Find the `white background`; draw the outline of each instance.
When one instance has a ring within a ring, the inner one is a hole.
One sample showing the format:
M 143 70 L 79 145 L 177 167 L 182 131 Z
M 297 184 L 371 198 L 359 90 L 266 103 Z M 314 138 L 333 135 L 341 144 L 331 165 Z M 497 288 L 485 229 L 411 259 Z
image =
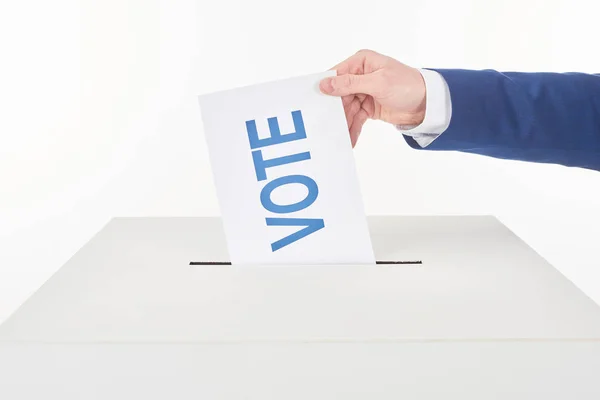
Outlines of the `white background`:
M 599 31 L 594 1 L 508 0 L 268 1 L 205 1 L 181 0 L 25 1 L 1 1 L 0 7 L 0 322 L 9 315 L 113 216 L 195 216 L 219 214 L 199 115 L 196 94 L 325 70 L 362 48 L 371 48 L 418 67 L 494 68 L 499 70 L 600 72 L 600 54 L 596 50 Z M 355 151 L 367 214 L 494 214 L 596 301 L 600 301 L 600 257 L 596 250 L 600 243 L 600 172 L 496 160 L 473 155 L 412 151 L 392 127 L 370 121 Z

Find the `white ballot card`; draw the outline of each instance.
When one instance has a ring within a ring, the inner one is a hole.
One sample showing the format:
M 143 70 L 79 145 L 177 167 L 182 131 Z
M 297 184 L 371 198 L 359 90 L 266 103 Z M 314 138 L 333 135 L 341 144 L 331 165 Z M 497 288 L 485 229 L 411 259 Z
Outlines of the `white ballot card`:
M 353 152 L 341 99 L 322 94 L 318 87 L 320 80 L 336 73 L 331 71 L 322 73 L 250 86 L 199 96 L 202 119 L 230 256 L 232 264 L 374 264 L 375 262 L 357 176 Z

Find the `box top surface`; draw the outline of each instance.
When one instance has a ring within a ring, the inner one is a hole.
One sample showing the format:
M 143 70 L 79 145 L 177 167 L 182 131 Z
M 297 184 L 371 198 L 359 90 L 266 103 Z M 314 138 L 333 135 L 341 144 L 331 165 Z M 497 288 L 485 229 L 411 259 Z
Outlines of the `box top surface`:
M 0 341 L 99 343 L 130 343 L 307 342 L 473 340 L 600 340 L 600 308 L 517 237 L 493 217 L 449 217 L 369 217 L 369 225 L 377 260 L 422 260 L 422 265 L 354 266 L 189 266 L 190 261 L 227 261 L 227 250 L 221 222 L 218 218 L 121 218 L 113 220 L 87 244 L 0 327 Z

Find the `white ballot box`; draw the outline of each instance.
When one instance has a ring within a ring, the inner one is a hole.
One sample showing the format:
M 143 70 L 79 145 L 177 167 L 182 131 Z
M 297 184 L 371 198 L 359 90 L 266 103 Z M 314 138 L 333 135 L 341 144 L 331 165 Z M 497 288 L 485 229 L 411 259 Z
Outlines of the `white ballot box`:
M 460 400 L 519 399 L 600 399 L 600 308 L 492 216 L 458 217 L 371 217 L 368 221 L 376 259 L 383 262 L 409 262 L 373 265 L 249 266 L 239 267 L 220 264 L 229 260 L 221 220 L 214 218 L 119 218 L 109 223 L 0 327 L 0 399 L 102 399 L 255 400 L 358 399 L 455 399 Z

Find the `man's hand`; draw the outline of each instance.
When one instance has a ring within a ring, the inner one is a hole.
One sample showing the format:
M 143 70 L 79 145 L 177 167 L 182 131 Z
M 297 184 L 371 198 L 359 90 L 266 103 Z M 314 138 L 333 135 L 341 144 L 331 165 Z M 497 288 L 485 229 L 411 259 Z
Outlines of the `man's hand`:
M 362 128 L 367 119 L 375 119 L 398 125 L 418 125 L 423 121 L 425 114 L 425 104 L 426 90 L 424 81 L 420 73 L 417 69 L 405 65 L 394 59 L 369 50 L 361 50 L 332 69 L 337 71 L 337 76 L 324 79 L 320 84 L 320 88 L 323 93 L 335 96 L 341 96 L 351 137 L 352 147 L 356 144 Z

